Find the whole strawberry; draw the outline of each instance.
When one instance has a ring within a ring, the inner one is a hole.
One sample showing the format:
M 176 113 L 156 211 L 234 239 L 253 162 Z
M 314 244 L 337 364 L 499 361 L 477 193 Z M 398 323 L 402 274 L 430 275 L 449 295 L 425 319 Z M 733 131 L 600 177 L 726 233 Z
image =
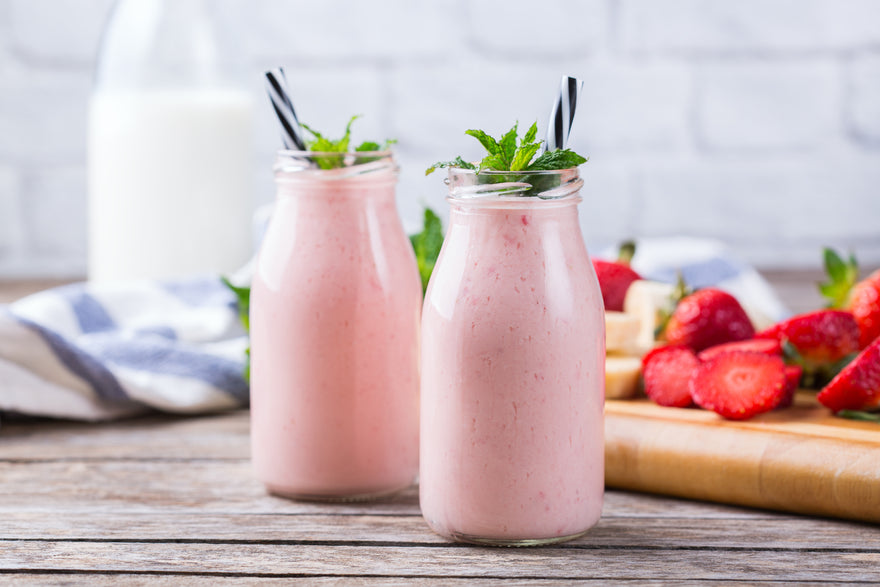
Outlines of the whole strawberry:
M 685 296 L 677 305 L 664 328 L 661 337 L 670 344 L 686 345 L 697 352 L 715 345 L 752 338 L 755 333 L 754 327 L 739 302 L 729 293 L 713 288 L 706 288 Z
M 828 282 L 820 285 L 820 291 L 829 301 L 829 307 L 848 310 L 852 313 L 859 327 L 860 333 L 859 342 L 860 348 L 865 348 L 880 336 L 880 270 L 875 271 L 865 279 L 858 281 L 858 267 L 855 257 L 851 254 L 846 262 L 830 248 L 823 249 L 825 268 L 829 278 Z
M 880 337 L 867 347 L 823 388 L 817 397 L 819 402 L 835 412 L 842 410 L 869 410 L 880 406 Z
M 627 241 L 621 247 L 617 261 L 608 261 L 597 259 L 592 260 L 601 290 L 606 311 L 623 311 L 624 302 L 627 291 L 632 282 L 641 279 L 640 275 L 630 268 L 630 262 L 635 252 L 635 242 Z

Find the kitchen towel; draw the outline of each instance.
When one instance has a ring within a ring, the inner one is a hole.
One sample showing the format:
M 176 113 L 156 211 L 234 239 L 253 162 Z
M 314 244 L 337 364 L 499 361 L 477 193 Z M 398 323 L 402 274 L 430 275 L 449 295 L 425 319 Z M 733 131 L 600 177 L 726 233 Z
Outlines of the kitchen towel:
M 106 420 L 154 410 L 183 414 L 205 413 L 247 406 L 249 389 L 242 376 L 247 337 L 238 319 L 234 296 L 216 275 L 162 282 L 79 283 L 40 292 L 0 308 L 0 411 L 82 420 Z M 717 241 L 683 238 L 640 240 L 633 265 L 644 277 L 672 282 L 680 270 L 691 286 L 717 285 L 726 289 L 773 321 L 783 317 L 787 312 L 767 282 L 752 267 L 735 257 L 727 247 Z M 240 284 L 248 282 L 249 269 L 245 267 L 233 281 Z M 613 251 L 600 251 L 599 256 L 614 257 Z
M 174 281 L 98 284 L 78 283 L 40 292 L 0 308 L 0 410 L 33 415 L 85 420 L 106 420 L 153 410 L 186 414 L 218 411 L 248 405 L 248 387 L 242 376 L 247 337 L 238 319 L 234 296 L 215 275 Z

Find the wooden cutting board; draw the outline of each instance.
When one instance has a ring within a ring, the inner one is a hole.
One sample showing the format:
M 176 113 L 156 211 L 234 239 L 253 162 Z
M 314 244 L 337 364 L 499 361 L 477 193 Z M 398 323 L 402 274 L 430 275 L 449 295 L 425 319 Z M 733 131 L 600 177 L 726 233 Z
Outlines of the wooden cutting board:
M 880 424 L 839 419 L 815 402 L 815 395 L 800 392 L 793 407 L 765 414 L 744 422 L 727 421 L 706 410 L 661 407 L 646 400 L 606 400 L 606 485 L 610 487 L 739 505 L 880 523 Z

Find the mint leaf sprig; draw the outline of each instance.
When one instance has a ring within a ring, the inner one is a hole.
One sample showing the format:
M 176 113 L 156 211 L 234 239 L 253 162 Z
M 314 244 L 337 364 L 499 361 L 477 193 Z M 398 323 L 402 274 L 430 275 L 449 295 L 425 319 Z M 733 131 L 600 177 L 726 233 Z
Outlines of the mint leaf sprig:
M 483 171 L 498 171 L 521 172 L 555 170 L 571 168 L 587 162 L 587 159 L 569 149 L 561 149 L 546 151 L 535 157 L 542 145 L 543 140 L 536 140 L 538 123 L 534 122 L 522 138 L 518 138 L 518 123 L 498 139 L 494 138 L 484 131 L 476 129 L 467 130 L 465 134 L 476 138 L 488 153 L 480 162 L 478 167 L 471 163 L 464 161 L 460 156 L 453 160 L 437 162 L 427 169 L 425 173 L 427 176 L 438 168 L 455 167 L 466 169 L 476 169 L 478 174 Z M 508 177 L 501 181 L 509 181 Z
M 311 152 L 334 153 L 348 153 L 351 140 L 351 127 L 353 123 L 361 115 L 353 115 L 347 124 L 343 138 L 332 140 L 305 124 L 301 123 L 302 128 L 312 135 L 313 139 L 306 139 L 306 147 Z M 385 151 L 397 141 L 393 139 L 387 139 L 382 145 L 372 141 L 366 141 L 355 147 L 355 152 Z M 315 161 L 320 169 L 327 169 L 340 168 L 346 166 L 345 158 L 341 157 L 315 157 Z M 366 157 L 356 157 L 352 164 L 354 165 L 366 163 L 376 158 Z
M 426 207 L 424 211 L 423 231 L 409 236 L 414 251 L 422 283 L 423 294 L 424 294 L 444 240 L 441 218 L 431 209 Z

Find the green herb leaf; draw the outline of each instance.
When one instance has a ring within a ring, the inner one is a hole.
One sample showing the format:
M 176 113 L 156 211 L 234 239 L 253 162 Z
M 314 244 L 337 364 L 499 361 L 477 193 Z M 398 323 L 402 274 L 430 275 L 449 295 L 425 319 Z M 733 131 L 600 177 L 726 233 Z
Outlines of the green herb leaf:
M 824 265 L 829 281 L 819 284 L 819 291 L 828 301 L 827 307 L 841 309 L 845 308 L 849 302 L 850 292 L 858 280 L 858 265 L 854 255 L 850 254 L 849 259 L 845 262 L 832 248 L 823 248 Z
M 840 410 L 835 415 L 839 417 L 847 419 L 880 423 L 880 413 L 871 412 L 854 410 Z
M 233 292 L 236 297 L 236 303 L 240 320 L 247 334 L 249 334 L 249 311 L 251 287 L 241 287 L 233 285 L 226 277 L 221 277 L 221 281 Z M 245 365 L 243 375 L 246 382 L 250 383 L 250 348 L 248 347 L 245 352 Z
M 495 139 L 483 131 L 481 130 L 470 129 L 465 132 L 465 134 L 475 137 L 483 146 L 489 154 L 496 154 L 500 151 L 500 147 Z
M 354 115 L 347 123 L 343 137 L 337 140 L 331 140 L 304 123 L 300 125 L 315 138 L 306 140 L 306 146 L 309 151 L 315 152 L 338 153 L 349 153 L 351 138 L 351 128 L 354 121 L 358 119 L 360 115 Z M 320 169 L 330 169 L 343 167 L 346 163 L 342 157 L 316 157 L 315 161 Z M 396 140 L 386 140 L 382 148 L 378 143 L 370 141 L 361 143 L 355 150 L 359 152 L 387 150 Z M 362 164 L 370 159 L 356 158 L 353 164 Z
M 528 166 L 527 170 L 533 171 L 540 170 L 552 170 L 565 169 L 577 166 L 587 162 L 587 159 L 574 152 L 569 149 L 556 149 L 558 150 L 547 151 L 543 153 Z
M 468 169 L 473 170 L 477 167 L 471 163 L 466 161 L 460 156 L 451 161 L 447 161 L 437 162 L 425 170 L 425 175 L 429 175 L 439 168 L 456 167 L 464 169 Z
M 481 161 L 476 173 L 488 170 L 493 171 L 508 171 L 515 172 L 566 169 L 582 164 L 588 160 L 568 149 L 545 152 L 534 159 L 544 141 L 536 141 L 537 131 L 537 123 L 532 124 L 517 145 L 518 122 L 498 140 L 483 131 L 476 129 L 468 129 L 465 134 L 475 137 L 488 152 Z M 466 169 L 475 169 L 474 165 L 464 162 L 461 156 L 452 161 L 436 163 L 426 171 L 426 175 L 441 167 L 460 167 Z M 534 187 L 531 191 L 537 193 L 553 188 L 543 177 L 533 176 Z M 509 178 L 500 177 L 490 181 L 509 181 Z
M 380 145 L 377 143 L 367 141 L 369 142 L 364 142 L 357 146 L 355 150 L 357 152 L 376 151 L 380 151 Z
M 486 155 L 481 162 L 479 168 L 478 173 L 484 170 L 506 171 L 508 166 L 501 153 L 493 155 Z
M 423 293 L 426 289 L 432 273 L 444 239 L 441 220 L 430 208 L 425 208 L 424 215 L 424 226 L 422 232 L 409 236 L 414 250 L 420 275 L 422 281 Z
M 503 159 L 503 170 L 511 170 L 511 163 L 513 162 L 517 147 L 518 122 L 504 135 L 503 135 L 499 143 L 500 149 L 500 154 Z
M 532 143 L 520 146 L 516 152 L 514 158 L 509 167 L 509 171 L 520 171 L 526 169 L 534 156 L 541 147 L 541 142 L 536 143 Z
M 225 277 L 221 277 L 221 281 L 235 294 L 238 311 L 240 320 L 245 330 L 249 332 L 249 319 L 250 287 L 240 287 L 233 284 Z

